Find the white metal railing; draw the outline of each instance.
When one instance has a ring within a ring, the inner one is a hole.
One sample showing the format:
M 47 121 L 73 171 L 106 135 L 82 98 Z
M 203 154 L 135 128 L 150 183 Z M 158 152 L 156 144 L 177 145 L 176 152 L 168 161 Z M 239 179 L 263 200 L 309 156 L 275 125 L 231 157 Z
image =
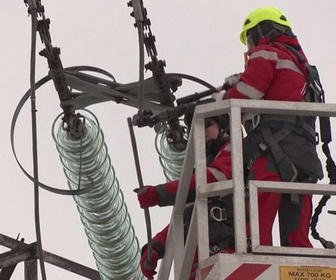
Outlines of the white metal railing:
M 290 247 L 265 246 L 261 246 L 259 242 L 258 216 L 257 197 L 257 192 L 260 191 L 301 194 L 303 193 L 308 194 L 331 195 L 336 195 L 336 186 L 328 184 L 321 184 L 297 183 L 271 182 L 259 181 L 251 181 L 249 184 L 250 200 L 251 220 L 255 221 L 250 225 L 251 229 L 251 234 L 252 252 L 257 254 L 280 255 L 315 256 L 332 256 L 336 258 L 336 250 L 318 249 Z
M 158 276 L 158 280 L 168 280 L 173 261 L 174 263 L 174 279 L 188 279 L 195 251 L 197 245 L 199 262 L 209 257 L 209 250 L 208 241 L 209 237 L 208 228 L 207 198 L 219 195 L 223 196 L 230 193 L 234 193 L 234 223 L 235 229 L 245 229 L 246 222 L 245 217 L 245 203 L 242 146 L 241 115 L 247 113 L 309 116 L 336 117 L 336 104 L 319 104 L 315 103 L 249 100 L 234 99 L 205 104 L 196 108 L 185 157 L 175 204 L 172 215 L 170 228 L 166 245 L 165 257 L 162 261 Z M 336 257 L 336 250 L 330 251 L 323 249 L 299 248 L 260 246 L 259 241 L 257 195 L 258 190 L 266 190 L 270 192 L 304 193 L 336 195 L 336 186 L 316 184 L 286 183 L 282 182 L 277 183 L 250 181 L 250 217 L 252 248 L 252 253 L 263 254 L 287 254 L 320 256 L 320 255 Z M 230 130 L 232 157 L 232 180 L 207 184 L 206 177 L 205 142 L 204 131 L 204 118 L 230 113 Z M 183 220 L 183 213 L 186 203 L 190 180 L 194 166 L 196 179 L 196 200 L 186 243 L 184 245 Z M 235 246 L 237 254 L 247 252 L 246 235 L 246 230 L 235 230 Z

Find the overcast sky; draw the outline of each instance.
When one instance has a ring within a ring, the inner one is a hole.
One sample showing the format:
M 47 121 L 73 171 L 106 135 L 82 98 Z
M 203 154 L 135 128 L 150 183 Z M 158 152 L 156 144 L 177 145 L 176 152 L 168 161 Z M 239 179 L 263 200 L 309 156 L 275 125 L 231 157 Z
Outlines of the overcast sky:
M 246 15 L 255 8 L 267 5 L 275 6 L 283 10 L 291 22 L 294 32 L 298 37 L 311 63 L 318 66 L 326 94 L 326 101 L 334 104 L 336 63 L 335 46 L 336 2 L 332 0 L 319 1 L 303 0 L 264 1 L 260 0 L 249 1 L 237 0 L 232 1 L 214 0 L 148 0 L 143 2 L 147 9 L 158 52 L 158 58 L 166 61 L 166 72 L 176 72 L 196 76 L 215 86 L 220 86 L 226 76 L 243 70 L 243 54 L 245 47 L 239 42 L 239 34 Z M 63 66 L 89 65 L 101 68 L 113 74 L 119 83 L 128 83 L 138 80 L 138 40 L 133 18 L 129 15 L 132 11 L 125 0 L 102 0 L 98 1 L 76 0 L 42 0 L 46 17 L 51 19 L 50 29 L 53 46 L 60 47 Z M 2 0 L 0 12 L 0 61 L 2 66 L 0 71 L 1 113 L 1 183 L 0 209 L 1 233 L 14 238 L 20 233 L 27 243 L 35 242 L 33 185 L 20 170 L 11 152 L 9 138 L 11 118 L 19 100 L 29 88 L 29 71 L 31 24 L 23 0 Z M 136 109 L 110 102 L 89 107 L 99 120 L 104 133 L 110 156 L 130 213 L 140 244 L 147 242 L 143 212 L 139 208 L 136 195 L 131 191 L 138 186 L 126 118 L 135 114 Z M 40 190 L 41 222 L 43 249 L 88 266 L 96 268 L 74 201 L 71 197 L 60 196 Z M 51 83 L 37 91 L 39 173 L 40 181 L 54 187 L 67 189 L 66 183 L 51 134 L 52 122 L 61 111 L 57 94 Z M 135 128 L 145 184 L 158 184 L 165 181 L 154 146 L 155 132 L 149 128 Z M 30 102 L 28 102 L 18 121 L 15 144 L 19 158 L 26 169 L 32 172 Z M 169 222 L 171 209 L 151 208 L 153 233 L 159 230 Z M 324 213 L 318 230 L 324 238 L 336 240 L 333 235 L 336 224 L 336 217 Z M 47 266 L 47 276 L 48 280 L 65 279 L 84 279 L 74 274 Z M 48 75 L 47 59 L 37 56 L 36 80 Z M 177 97 L 204 90 L 202 86 L 187 83 L 177 92 Z M 23 280 L 23 265 L 16 269 L 13 280 Z M 325 209 L 336 209 L 336 203 L 332 198 Z M 44 48 L 38 38 L 37 52 Z M 335 143 L 331 143 L 331 150 L 335 150 Z M 324 165 L 325 158 L 321 156 Z

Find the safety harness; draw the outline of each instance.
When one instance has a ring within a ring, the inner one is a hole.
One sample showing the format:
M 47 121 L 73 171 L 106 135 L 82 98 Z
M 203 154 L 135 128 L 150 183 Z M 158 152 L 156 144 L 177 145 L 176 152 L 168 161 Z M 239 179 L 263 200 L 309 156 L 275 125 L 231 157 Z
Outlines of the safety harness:
M 232 248 L 235 246 L 234 237 L 234 230 L 233 199 L 233 195 L 230 194 L 222 197 L 216 196 L 208 199 L 208 210 L 209 232 L 209 254 L 212 255 L 217 253 L 226 248 Z M 213 161 L 221 148 L 229 139 L 221 137 L 211 140 L 206 144 L 207 166 Z M 194 204 L 190 204 L 185 209 L 183 214 L 184 226 L 184 238 L 186 240 L 191 220 Z
M 209 244 L 209 251 L 210 255 L 215 254 L 226 248 L 233 248 L 235 245 L 234 239 L 233 210 L 233 198 L 231 194 L 226 196 L 209 198 L 208 203 Z M 183 217 L 184 219 L 184 227 L 185 241 L 186 239 L 190 223 L 194 204 L 190 204 L 184 211 Z
M 251 167 L 255 160 L 263 155 L 267 156 L 271 156 L 272 161 L 274 161 L 282 180 L 288 182 L 292 182 L 296 180 L 299 174 L 289 156 L 280 144 L 286 137 L 291 137 L 291 142 L 294 142 L 299 139 L 291 136 L 294 135 L 303 137 L 313 145 L 317 143 L 317 137 L 314 128 L 302 117 L 278 115 L 264 115 L 259 117 L 259 122 L 256 128 L 249 132 L 247 137 L 243 140 L 244 158 L 244 164 L 246 164 L 248 168 Z

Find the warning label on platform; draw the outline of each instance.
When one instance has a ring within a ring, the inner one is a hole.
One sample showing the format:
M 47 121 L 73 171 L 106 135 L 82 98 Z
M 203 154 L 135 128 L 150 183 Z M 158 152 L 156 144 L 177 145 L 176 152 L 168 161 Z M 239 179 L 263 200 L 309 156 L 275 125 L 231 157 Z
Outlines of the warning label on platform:
M 321 267 L 301 266 L 293 267 L 295 266 L 280 266 L 279 268 L 280 280 L 332 280 L 336 279 L 336 268 Z

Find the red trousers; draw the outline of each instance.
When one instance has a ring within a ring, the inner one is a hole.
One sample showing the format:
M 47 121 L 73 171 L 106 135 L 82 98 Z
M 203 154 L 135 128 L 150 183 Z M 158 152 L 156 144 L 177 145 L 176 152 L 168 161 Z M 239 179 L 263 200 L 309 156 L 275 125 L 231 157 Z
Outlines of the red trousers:
M 313 247 L 308 238 L 309 234 L 309 228 L 312 211 L 312 195 L 300 195 L 300 199 L 298 205 L 293 205 L 290 199 L 290 196 L 279 193 L 272 193 L 258 192 L 258 199 L 259 222 L 260 240 L 260 245 L 272 245 L 272 229 L 277 212 L 279 213 L 279 223 L 281 244 L 282 246 L 305 247 Z M 280 181 L 280 177 L 276 170 L 274 164 L 264 157 L 260 157 L 255 161 L 250 170 L 250 176 L 248 179 L 268 181 Z

